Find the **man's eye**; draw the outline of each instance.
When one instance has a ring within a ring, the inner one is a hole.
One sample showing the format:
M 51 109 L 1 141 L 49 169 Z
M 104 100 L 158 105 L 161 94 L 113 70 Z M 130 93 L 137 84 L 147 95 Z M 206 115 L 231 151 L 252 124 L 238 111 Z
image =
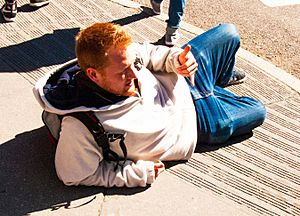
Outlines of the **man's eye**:
M 142 62 L 141 58 L 136 57 L 134 64 L 135 69 L 139 71 L 140 69 L 141 71 L 142 66 Z

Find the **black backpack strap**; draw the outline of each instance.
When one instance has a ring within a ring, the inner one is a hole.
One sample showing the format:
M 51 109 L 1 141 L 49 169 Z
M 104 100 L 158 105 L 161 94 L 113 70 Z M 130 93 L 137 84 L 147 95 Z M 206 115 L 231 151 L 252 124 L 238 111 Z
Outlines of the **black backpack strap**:
M 104 159 L 108 161 L 117 161 L 117 165 L 114 170 L 116 170 L 119 163 L 120 159 L 117 153 L 116 153 L 110 149 L 109 143 L 114 141 L 118 139 L 120 139 L 120 143 L 119 143 L 124 155 L 125 161 L 127 157 L 127 151 L 124 140 L 125 140 L 124 134 L 120 133 L 107 133 L 99 120 L 94 114 L 92 111 L 88 111 L 90 112 L 79 112 L 69 113 L 63 116 L 71 116 L 76 118 L 82 122 L 87 128 L 90 131 L 98 145 L 98 146 L 102 148 L 103 154 Z

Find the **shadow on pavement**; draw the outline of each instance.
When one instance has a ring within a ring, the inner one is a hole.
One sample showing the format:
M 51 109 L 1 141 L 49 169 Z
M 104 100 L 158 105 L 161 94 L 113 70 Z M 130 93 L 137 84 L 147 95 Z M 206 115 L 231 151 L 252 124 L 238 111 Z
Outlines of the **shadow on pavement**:
M 22 12 L 24 13 L 28 13 L 33 12 L 47 6 L 49 4 L 44 5 L 40 7 L 34 7 L 30 6 L 29 2 L 28 4 L 22 5 L 22 6 L 17 8 L 18 13 Z
M 55 147 L 49 142 L 45 126 L 37 129 L 19 134 L 14 139 L 0 145 L 0 156 L 1 160 L 0 165 L 0 215 L 25 215 L 31 212 L 39 211 L 47 209 L 54 211 L 60 208 L 70 208 L 70 203 L 74 200 L 95 195 L 91 200 L 79 206 L 85 205 L 93 201 L 98 193 L 107 194 L 130 195 L 141 192 L 148 188 L 131 188 L 109 189 L 101 187 L 90 187 L 80 186 L 69 187 L 62 184 L 56 176 L 54 165 L 54 157 Z M 77 208 L 73 206 L 71 208 Z
M 115 20 L 112 21 L 112 23 L 118 24 L 122 26 L 127 25 L 134 22 L 139 21 L 139 20 L 147 18 L 152 16 L 156 14 L 154 14 L 149 12 L 145 12 L 145 10 L 148 11 L 145 7 L 142 7 L 143 9 L 144 10 L 137 14 L 134 14 L 134 15 L 119 19 Z
M 17 7 L 18 14 L 19 13 L 28 13 L 33 12 L 40 9 L 41 8 L 46 6 L 48 5 L 44 5 L 40 7 L 34 7 L 30 6 L 29 2 L 28 4 L 23 5 L 19 7 Z M 0 23 L 6 23 L 6 22 L 3 17 L 1 13 L 0 18 Z M 2 2 L 0 6 L 2 7 L 3 6 Z
M 47 33 L 39 37 L 32 35 L 33 39 L 20 43 L 0 48 L 0 63 L 0 72 L 31 72 L 42 67 L 44 67 L 61 64 L 75 58 L 75 35 L 79 32 L 79 28 L 71 28 L 69 29 L 62 29 L 54 30 L 53 33 Z M 123 26 L 151 16 L 153 16 L 153 14 L 146 13 L 143 11 L 138 14 L 115 20 L 111 21 L 112 22 Z M 27 5 L 25 5 L 20 8 L 21 12 L 30 12 L 34 10 Z M 16 36 L 12 35 L 11 41 L 14 41 Z M 0 22 L 4 22 L 1 15 Z M 29 27 L 27 34 L 31 34 Z M 34 32 L 34 29 L 31 31 Z
M 49 66 L 60 64 L 65 62 L 71 59 L 75 58 L 75 54 L 74 50 L 75 44 L 75 36 L 78 32 L 80 28 L 73 28 L 69 29 L 64 29 L 54 30 L 53 33 L 48 33 L 40 37 L 38 37 L 28 41 L 0 48 L 0 62 L 1 60 L 0 69 L 1 72 L 30 72 L 39 68 Z
M 197 144 L 195 151 L 195 153 L 201 153 L 214 151 L 218 149 L 232 145 L 237 144 L 243 141 L 248 139 L 253 136 L 253 132 L 246 134 L 231 138 L 231 139 L 224 143 L 220 144 L 212 144 L 214 145 L 206 144 Z

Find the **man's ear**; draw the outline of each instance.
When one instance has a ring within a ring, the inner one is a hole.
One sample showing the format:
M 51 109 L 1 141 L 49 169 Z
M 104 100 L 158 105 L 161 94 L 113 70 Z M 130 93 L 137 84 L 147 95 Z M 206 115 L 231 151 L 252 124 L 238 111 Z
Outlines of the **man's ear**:
M 99 74 L 98 73 L 96 70 L 97 69 L 91 68 L 87 68 L 86 70 L 86 74 L 92 81 L 97 82 Z

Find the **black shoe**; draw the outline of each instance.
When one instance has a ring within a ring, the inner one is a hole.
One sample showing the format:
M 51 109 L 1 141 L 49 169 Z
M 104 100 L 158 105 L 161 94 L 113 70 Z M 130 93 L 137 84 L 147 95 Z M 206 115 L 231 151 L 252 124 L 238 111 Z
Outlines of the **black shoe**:
M 30 0 L 30 4 L 29 5 L 33 7 L 41 7 L 47 4 L 49 4 L 50 0 Z
M 16 19 L 17 11 L 17 0 L 7 0 L 1 9 L 1 12 L 5 21 L 10 22 L 14 21 Z
M 235 70 L 233 75 L 231 79 L 227 84 L 226 86 L 234 85 L 242 83 L 246 80 L 246 75 L 244 71 L 240 70 Z
M 167 27 L 165 37 L 165 44 L 168 46 L 174 46 L 180 37 L 180 35 L 178 29 L 170 28 L 172 27 Z

